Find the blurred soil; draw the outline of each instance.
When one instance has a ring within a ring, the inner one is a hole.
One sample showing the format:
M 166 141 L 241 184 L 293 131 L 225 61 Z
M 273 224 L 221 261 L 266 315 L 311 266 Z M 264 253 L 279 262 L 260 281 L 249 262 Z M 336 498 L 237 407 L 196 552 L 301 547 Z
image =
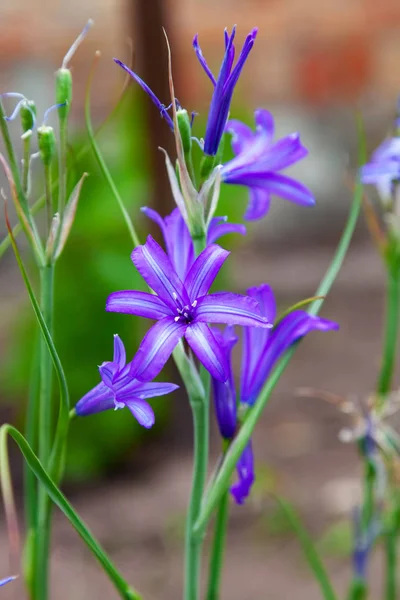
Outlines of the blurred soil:
M 266 490 L 272 485 L 296 506 L 316 541 L 320 539 L 330 524 L 348 518 L 359 497 L 359 465 L 355 448 L 340 443 L 337 436 L 340 428 L 348 424 L 347 417 L 322 400 L 299 397 L 295 391 L 305 385 L 364 400 L 373 387 L 379 365 L 383 311 L 383 277 L 379 259 L 369 245 L 361 243 L 353 247 L 323 311 L 323 315 L 339 322 L 342 330 L 326 334 L 314 333 L 301 344 L 284 377 L 275 390 L 255 435 L 254 444 L 260 482 L 251 500 L 243 507 L 232 507 L 222 596 L 222 600 L 319 600 L 321 595 L 304 561 L 296 538 L 279 515 Z M 148 600 L 177 600 L 182 597 L 182 556 L 184 513 L 190 486 L 190 432 L 184 398 L 173 398 L 176 416 L 173 428 L 159 446 L 143 450 L 144 469 L 139 469 L 143 458 L 135 456 L 132 477 L 114 478 L 103 484 L 72 491 L 69 495 L 74 505 L 127 578 Z M 237 290 L 266 280 L 274 287 L 280 306 L 284 307 L 313 294 L 329 262 L 334 244 L 288 252 L 273 250 L 264 255 L 247 248 L 236 253 L 236 265 L 232 272 Z M 59 600 L 77 600 L 118 599 L 117 594 L 79 538 L 60 513 L 56 512 L 52 561 L 52 598 Z M 350 561 L 345 557 L 327 556 L 327 564 L 341 598 L 345 597 Z M 381 573 L 380 556 L 373 559 L 373 599 L 381 598 Z M 1 591 L 4 598 L 23 598 L 18 582 Z M 7 566 L 7 539 L 3 528 L 0 533 L 0 562 Z M 214 435 L 213 454 L 217 456 L 217 439 Z

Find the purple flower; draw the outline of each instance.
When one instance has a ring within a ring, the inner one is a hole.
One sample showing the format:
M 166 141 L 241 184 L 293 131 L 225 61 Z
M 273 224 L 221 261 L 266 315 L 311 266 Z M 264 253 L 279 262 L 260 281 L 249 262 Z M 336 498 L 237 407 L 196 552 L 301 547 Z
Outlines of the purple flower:
M 371 161 L 361 168 L 361 181 L 365 184 L 371 184 L 375 185 L 382 200 L 386 204 L 390 202 L 393 196 L 394 185 L 400 178 L 400 137 L 393 137 L 385 140 L 375 151 L 372 155 Z
M 227 440 L 232 439 L 235 433 L 237 424 L 237 407 L 235 383 L 233 373 L 231 355 L 232 350 L 239 338 L 235 335 L 233 326 L 227 326 L 223 332 L 217 329 L 213 329 L 213 333 L 216 339 L 226 356 L 228 363 L 228 379 L 224 382 L 212 377 L 212 383 L 216 415 L 219 428 L 222 437 Z
M 127 407 L 142 426 L 149 428 L 153 426 L 155 419 L 153 410 L 146 399 L 167 394 L 178 388 L 176 384 L 152 382 L 141 382 L 132 377 L 130 364 L 126 364 L 126 355 L 124 346 L 119 336 L 114 335 L 114 354 L 113 361 L 103 363 L 99 368 L 102 381 L 90 391 L 76 404 L 75 409 L 78 416 L 85 416 L 114 408 L 115 410 Z
M 168 109 L 157 97 L 154 93 L 144 81 L 124 63 L 118 59 L 114 57 L 114 62 L 124 69 L 142 88 L 152 101 L 158 109 L 160 113 L 161 117 L 165 119 L 170 129 L 173 131 L 174 127 L 172 119 L 167 111 Z
M 230 36 L 226 28 L 224 32 L 225 42 L 225 53 L 217 80 L 215 78 L 208 66 L 198 43 L 198 35 L 194 36 L 193 46 L 201 65 L 214 86 L 214 91 L 211 102 L 208 118 L 204 143 L 204 150 L 205 154 L 213 156 L 217 153 L 218 149 L 228 117 L 233 92 L 247 58 L 253 46 L 257 33 L 257 28 L 253 29 L 246 38 L 241 52 L 237 62 L 234 68 L 233 67 L 235 52 L 234 40 L 236 32 L 236 26 L 234 26 Z
M 156 223 L 160 228 L 163 236 L 168 257 L 173 265 L 176 272 L 182 281 L 195 260 L 195 254 L 192 240 L 187 226 L 178 208 L 177 208 L 169 215 L 163 219 L 155 210 L 147 207 L 142 207 L 142 212 Z M 215 217 L 211 221 L 208 231 L 207 238 L 207 243 L 212 244 L 225 234 L 234 233 L 246 234 L 246 227 L 241 224 L 228 223 L 226 217 Z
M 159 373 L 183 335 L 202 365 L 216 378 L 224 382 L 228 377 L 227 359 L 211 331 L 207 323 L 218 323 L 248 325 L 263 327 L 270 327 L 266 318 L 261 316 L 257 300 L 231 293 L 207 294 L 217 274 L 229 253 L 217 245 L 211 244 L 198 256 L 182 283 L 168 256 L 150 235 L 145 244 L 136 248 L 131 255 L 133 263 L 146 282 L 156 295 L 138 291 L 122 291 L 111 294 L 107 301 L 106 309 L 110 311 L 131 314 L 157 320 L 156 324 L 146 334 L 132 363 L 132 374 L 140 380 L 150 380 Z
M 264 384 L 268 378 L 275 363 L 294 342 L 314 329 L 319 329 L 324 331 L 338 328 L 337 324 L 322 318 L 312 316 L 304 311 L 297 310 L 286 316 L 271 330 L 249 327 L 244 327 L 244 339 L 241 370 L 241 387 L 239 403 L 252 405 L 255 401 Z M 222 383 L 213 379 L 214 400 L 218 425 L 222 436 L 226 439 L 232 439 L 237 429 L 236 395 L 231 360 L 231 351 L 237 340 L 232 328 L 226 328 L 222 334 L 218 330 L 215 334 L 227 357 L 229 377 L 226 383 Z M 255 478 L 254 471 L 254 461 L 251 440 L 243 452 L 237 464 L 238 481 L 231 487 L 231 492 L 237 504 L 242 504 L 249 494 Z M 248 295 L 257 301 L 263 314 L 269 322 L 274 322 L 276 315 L 276 309 L 274 296 L 271 287 L 265 284 L 248 290 Z
M 232 134 L 232 148 L 236 157 L 221 167 L 221 178 L 224 183 L 242 185 L 249 188 L 250 197 L 245 219 L 250 220 L 257 220 L 264 216 L 269 210 L 271 193 L 277 195 L 301 205 L 310 206 L 315 204 L 315 200 L 310 190 L 299 182 L 278 172 L 290 166 L 307 156 L 308 152 L 301 143 L 298 133 L 291 134 L 273 143 L 274 127 L 274 121 L 271 113 L 263 109 L 257 109 L 255 113 L 256 132 L 252 131 L 250 127 L 237 120 L 230 120 L 226 126 L 226 131 Z
M 295 310 L 283 318 L 272 330 L 256 330 L 250 327 L 245 327 L 241 376 L 241 387 L 240 398 L 242 402 L 252 405 L 256 399 L 276 362 L 289 347 L 300 338 L 315 330 L 326 331 L 339 328 L 338 324 L 326 319 L 311 315 L 302 310 Z M 276 307 L 272 289 L 265 284 L 258 287 L 254 287 L 247 290 L 248 295 L 256 300 L 260 306 L 262 315 L 270 322 L 274 322 L 276 317 Z

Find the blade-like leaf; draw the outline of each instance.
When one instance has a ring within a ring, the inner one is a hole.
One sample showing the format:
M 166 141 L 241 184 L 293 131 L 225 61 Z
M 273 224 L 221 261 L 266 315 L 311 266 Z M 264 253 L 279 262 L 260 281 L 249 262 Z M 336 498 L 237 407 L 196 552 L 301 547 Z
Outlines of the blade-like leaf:
M 64 248 L 66 243 L 74 221 L 78 203 L 83 183 L 88 174 L 84 172 L 81 178 L 74 188 L 72 192 L 65 208 L 64 213 L 62 216 L 61 227 L 56 252 L 55 250 L 54 260 L 57 260 Z
M 0 428 L 0 448 L 4 448 L 4 438 L 10 435 L 18 445 L 23 455 L 26 462 L 40 483 L 46 490 L 50 498 L 65 515 L 85 543 L 97 559 L 124 600 L 141 600 L 137 592 L 130 587 L 115 567 L 83 521 L 76 512 L 65 496 L 59 489 L 54 482 L 30 447 L 23 435 L 17 429 L 10 425 L 6 424 Z

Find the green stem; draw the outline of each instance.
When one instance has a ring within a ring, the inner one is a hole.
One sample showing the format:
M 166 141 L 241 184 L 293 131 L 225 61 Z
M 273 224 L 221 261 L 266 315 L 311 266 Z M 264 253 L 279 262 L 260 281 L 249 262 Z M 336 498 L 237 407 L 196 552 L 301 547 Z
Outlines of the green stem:
M 28 194 L 29 182 L 30 155 L 31 138 L 31 134 L 26 137 L 24 137 L 23 142 L 23 163 L 22 182 L 22 186 L 24 194 L 26 195 Z
M 385 592 L 384 600 L 398 600 L 397 589 L 397 536 L 393 531 L 389 531 L 384 538 L 386 562 Z
M 194 432 L 194 462 L 192 487 L 186 523 L 185 546 L 185 600 L 198 600 L 199 596 L 199 582 L 203 536 L 194 535 L 193 530 L 194 525 L 200 513 L 202 497 L 206 481 L 208 462 L 209 428 L 209 415 L 208 396 L 189 396 L 192 411 Z
M 25 433 L 28 443 L 35 452 L 37 450 L 38 436 L 38 415 L 40 392 L 40 352 L 41 336 L 35 341 L 35 349 L 30 378 L 30 384 L 27 408 L 26 411 L 26 424 Z M 32 472 L 24 462 L 25 515 L 27 531 L 29 531 L 35 528 L 37 524 L 37 482 Z
M 46 600 L 48 596 L 50 529 L 50 514 L 51 506 L 47 492 L 43 487 L 39 485 L 38 498 L 38 517 L 35 554 L 35 569 L 34 573 L 35 581 L 34 589 L 36 600 Z M 40 369 L 40 388 L 39 421 L 38 429 L 39 433 L 39 460 L 48 468 L 52 439 L 52 430 L 53 426 L 52 417 L 52 360 L 45 340 L 42 339 L 41 346 Z M 53 326 L 54 265 L 47 265 L 41 269 L 41 311 L 51 337 L 52 336 Z
M 50 165 L 44 165 L 45 185 L 46 209 L 46 213 L 47 233 L 50 232 L 52 220 L 54 213 L 53 201 L 52 194 L 52 173 Z
M 367 586 L 365 580 L 358 578 L 354 578 L 351 583 L 349 591 L 347 597 L 348 600 L 366 600 L 368 593 Z
M 226 537 L 229 512 L 229 491 L 226 489 L 219 502 L 216 514 L 213 543 L 211 553 L 209 567 L 209 579 L 206 600 L 218 600 L 220 596 L 220 588 Z
M 383 402 L 391 389 L 394 370 L 396 354 L 399 323 L 400 295 L 400 278 L 397 269 L 392 269 L 389 264 L 387 276 L 387 293 L 386 300 L 387 304 L 386 313 L 386 322 L 384 344 L 381 369 L 379 375 L 377 385 L 377 393 Z
M 59 118 L 59 163 L 58 182 L 59 186 L 58 201 L 58 205 L 57 209 L 60 215 L 62 221 L 64 208 L 65 207 L 67 191 L 67 127 L 68 123 L 67 118 Z M 46 193 L 47 195 L 47 188 Z

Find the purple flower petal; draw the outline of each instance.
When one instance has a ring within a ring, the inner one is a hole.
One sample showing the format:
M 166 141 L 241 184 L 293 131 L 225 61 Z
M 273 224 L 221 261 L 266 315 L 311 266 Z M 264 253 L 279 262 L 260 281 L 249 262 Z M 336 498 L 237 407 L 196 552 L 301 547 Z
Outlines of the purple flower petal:
M 226 125 L 225 132 L 231 135 L 231 145 L 232 149 L 235 154 L 239 154 L 244 151 L 248 144 L 254 140 L 254 134 L 251 128 L 245 124 L 238 120 L 229 120 Z
M 114 407 L 114 399 L 113 392 L 102 381 L 79 400 L 75 407 L 76 414 L 79 416 L 86 416 L 110 409 Z
M 207 293 L 220 269 L 222 265 L 230 253 L 216 244 L 211 244 L 199 255 L 190 269 L 185 281 L 185 287 L 189 296 L 191 303 L 201 296 L 203 296 Z
M 119 370 L 118 364 L 113 362 L 105 362 L 99 366 L 99 370 L 103 383 L 110 388 L 112 388 L 114 379 L 117 374 Z
M 177 275 L 168 257 L 162 249 L 150 235 L 145 244 L 136 248 L 132 253 L 131 257 L 134 264 L 139 272 L 147 283 L 170 308 L 175 311 L 178 299 L 182 306 L 188 304 L 189 300 L 182 282 Z
M 173 121 L 167 112 L 164 104 L 162 104 L 155 94 L 143 80 L 124 63 L 118 59 L 114 58 L 114 62 L 124 69 L 142 88 L 152 101 L 158 109 L 161 115 L 166 121 L 172 132 L 174 129 Z
M 149 382 L 137 382 L 135 389 L 137 396 L 143 399 L 151 398 L 168 394 L 174 391 L 179 388 L 179 386 L 171 383 L 155 382 Z
M 208 323 L 221 323 L 233 325 L 237 325 L 257 327 L 273 327 L 266 318 L 260 314 L 260 309 L 257 301 L 252 298 L 228 292 L 212 294 L 200 298 L 196 307 L 196 311 L 195 315 L 196 321 Z
M 249 221 L 258 220 L 267 214 L 269 210 L 271 201 L 271 197 L 269 191 L 261 188 L 253 187 L 249 189 L 249 201 L 244 218 L 244 219 Z
M 120 337 L 116 333 L 114 336 L 114 351 L 113 362 L 118 365 L 119 370 L 122 370 L 126 363 L 126 354 L 124 345 Z
M 262 132 L 263 135 L 267 138 L 270 143 L 274 137 L 275 129 L 274 120 L 272 114 L 268 110 L 264 109 L 257 109 L 254 114 L 256 126 L 258 130 Z
M 197 33 L 194 37 L 193 42 L 193 47 L 196 53 L 198 59 L 205 72 L 210 79 L 213 85 L 215 86 L 216 84 L 216 80 L 208 66 L 206 61 L 204 57 L 198 42 L 198 35 Z
M 127 290 L 111 293 L 107 300 L 106 307 L 106 311 L 114 312 L 137 315 L 143 317 L 157 320 L 171 314 L 171 309 L 159 297 L 149 293 L 138 291 Z
M 237 504 L 242 505 L 249 495 L 255 479 L 254 468 L 254 459 L 251 440 L 244 450 L 236 466 L 239 479 L 236 483 L 231 486 L 230 490 Z
M 142 381 L 147 381 L 152 379 L 157 376 L 167 361 L 179 340 L 186 331 L 187 325 L 176 321 L 173 317 L 164 317 L 153 326 L 146 334 L 131 364 L 131 372 L 132 376 Z
M 267 344 L 271 336 L 271 329 L 256 327 L 244 327 L 241 379 L 241 398 L 247 397 L 253 375 L 263 355 L 266 351 Z M 266 284 L 255 287 L 249 288 L 247 292 L 249 296 L 258 302 L 261 314 L 267 318 L 269 322 L 274 323 L 276 316 L 276 305 L 272 288 Z
M 18 578 L 16 577 L 18 576 L 10 576 L 5 578 L 1 580 L 0 581 L 0 587 L 5 585 L 10 582 Z
M 185 338 L 195 354 L 200 361 L 213 377 L 221 381 L 227 381 L 229 374 L 229 370 L 226 358 L 223 353 L 221 348 L 217 342 L 210 329 L 205 323 L 200 323 L 194 322 L 187 327 L 185 334 Z
M 137 420 L 139 424 L 146 428 L 150 428 L 154 425 L 155 421 L 155 417 L 154 412 L 152 408 L 148 402 L 139 398 L 133 397 L 135 398 L 121 400 L 128 408 L 132 414 Z
M 214 217 L 211 221 L 207 234 L 207 240 L 208 244 L 212 244 L 218 240 L 222 236 L 232 233 L 237 233 L 242 235 L 246 235 L 246 227 L 241 224 L 231 223 L 227 222 L 225 218 L 219 217 Z
M 306 206 L 311 206 L 315 204 L 315 200 L 311 192 L 307 187 L 291 178 L 286 176 L 274 173 L 254 173 L 252 172 L 247 175 L 243 175 L 241 178 L 241 184 L 251 187 L 263 188 L 272 193 L 298 204 Z
M 251 379 L 247 382 L 246 386 L 242 385 L 241 392 L 241 401 L 251 404 L 253 404 L 267 379 L 272 369 L 276 362 L 282 355 L 293 343 L 313 330 L 318 330 L 325 331 L 338 329 L 339 327 L 337 323 L 318 317 L 310 315 L 304 311 L 296 310 L 283 318 L 273 331 L 256 366 L 253 370 Z M 249 368 L 247 364 L 243 363 L 243 369 Z
M 212 332 L 219 345 L 226 354 L 227 358 L 229 375 L 226 382 L 222 382 L 218 379 L 212 378 L 212 383 L 216 416 L 221 436 L 226 439 L 232 439 L 235 433 L 237 424 L 237 408 L 235 384 L 233 373 L 231 356 L 232 350 L 238 339 L 234 332 L 233 326 L 227 326 L 223 332 L 217 329 L 213 329 Z

